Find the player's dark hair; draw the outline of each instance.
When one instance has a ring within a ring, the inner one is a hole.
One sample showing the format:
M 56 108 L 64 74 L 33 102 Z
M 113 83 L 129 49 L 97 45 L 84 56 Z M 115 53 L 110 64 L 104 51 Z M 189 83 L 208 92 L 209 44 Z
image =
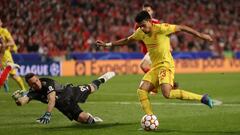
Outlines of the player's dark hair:
M 25 75 L 25 80 L 28 84 L 29 79 L 30 79 L 34 76 L 36 75 L 33 73 L 29 73 Z
M 142 11 L 138 13 L 135 18 L 135 22 L 140 23 L 145 20 L 150 20 L 151 18 L 150 14 L 146 11 Z
M 149 2 L 148 4 L 147 2 L 143 4 L 143 6 L 144 8 L 149 7 L 153 9 L 153 7 Z

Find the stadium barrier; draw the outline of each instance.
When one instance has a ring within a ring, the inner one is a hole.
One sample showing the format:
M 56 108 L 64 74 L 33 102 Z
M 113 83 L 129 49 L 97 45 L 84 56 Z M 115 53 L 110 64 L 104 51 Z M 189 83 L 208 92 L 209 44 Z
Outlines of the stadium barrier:
M 84 75 L 95 75 L 102 74 L 105 72 L 110 71 L 114 71 L 120 74 L 143 74 L 139 66 L 139 64 L 141 60 L 96 60 L 98 61 L 91 60 L 88 60 L 84 61 L 65 61 L 60 64 L 62 65 L 61 74 L 63 76 Z M 215 73 L 236 72 L 240 72 L 240 60 L 234 59 L 198 59 L 193 60 L 191 59 L 179 59 L 175 61 L 176 73 Z
M 143 74 L 139 66 L 141 59 L 135 60 L 92 60 L 76 61 L 76 60 L 57 62 L 50 62 L 46 63 L 42 62 L 23 62 L 19 63 L 21 67 L 18 71 L 18 74 L 24 76 L 27 72 L 32 72 L 38 75 L 49 76 L 67 76 L 90 75 L 97 75 L 102 74 L 108 71 L 114 71 L 120 74 Z M 176 59 L 175 62 L 176 73 L 219 73 L 236 72 L 240 72 L 240 59 Z
M 67 55 L 68 60 L 69 59 L 80 60 L 113 60 L 120 59 L 118 60 L 125 59 L 142 59 L 144 55 L 143 53 L 137 52 L 130 52 L 132 53 L 124 52 L 103 52 L 89 53 L 85 53 L 73 52 Z M 217 56 L 214 56 L 213 52 L 209 51 L 202 51 L 200 52 L 172 52 L 174 59 L 205 59 L 214 58 Z M 37 53 L 29 53 L 27 54 L 13 54 L 13 58 L 16 63 L 22 62 L 26 62 L 45 61 L 49 61 L 49 59 L 45 59 L 48 57 L 46 56 L 42 56 L 41 54 Z M 236 58 L 240 59 L 240 52 L 235 53 L 235 55 Z
M 176 73 L 215 73 L 240 72 L 240 60 L 238 59 L 209 59 L 203 60 L 205 59 L 188 60 L 184 60 L 178 59 L 180 60 L 175 60 L 175 63 Z
M 17 71 L 19 75 L 23 76 L 30 72 L 34 73 L 38 75 L 45 76 L 59 76 L 61 72 L 61 63 L 59 62 L 22 62 L 18 63 L 20 65 L 20 69 L 18 70 Z
M 62 70 L 61 75 L 63 76 L 82 75 L 97 75 L 102 74 L 108 71 L 114 71 L 118 73 L 119 74 L 142 74 L 142 72 L 139 67 L 140 60 L 94 60 L 88 60 L 84 61 L 66 61 L 62 62 Z

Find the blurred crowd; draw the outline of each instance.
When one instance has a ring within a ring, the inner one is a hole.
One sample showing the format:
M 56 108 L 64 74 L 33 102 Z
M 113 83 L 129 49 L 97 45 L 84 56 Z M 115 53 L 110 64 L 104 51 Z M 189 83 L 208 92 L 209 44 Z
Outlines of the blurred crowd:
M 138 45 L 130 45 L 123 47 L 112 48 L 104 50 L 95 47 L 95 41 L 98 39 L 105 41 L 112 41 L 130 35 L 134 30 L 134 16 L 141 10 L 142 6 L 146 1 L 142 0 L 132 0 L 128 1 L 124 0 L 19 0 L 13 1 L 5 0 L 1 0 L 0 9 L 0 16 L 4 24 L 12 34 L 15 41 L 19 48 L 19 52 L 25 53 L 30 52 L 36 52 L 51 56 L 61 56 L 73 51 L 80 52 L 110 51 L 121 52 L 133 52 L 140 50 Z M 211 51 L 215 52 L 217 56 L 221 56 L 226 52 L 233 52 L 240 51 L 240 0 L 152 0 L 148 2 L 152 4 L 155 11 L 154 18 L 158 19 L 162 22 L 177 24 L 182 24 L 190 26 L 201 32 L 209 33 L 214 37 L 215 41 L 211 44 L 184 33 L 178 33 L 171 36 L 171 44 L 174 51 Z

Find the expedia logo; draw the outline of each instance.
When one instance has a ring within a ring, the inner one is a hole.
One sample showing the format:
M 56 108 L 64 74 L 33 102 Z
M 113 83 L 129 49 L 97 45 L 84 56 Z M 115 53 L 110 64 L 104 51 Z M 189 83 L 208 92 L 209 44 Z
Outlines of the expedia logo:
M 79 61 L 77 62 L 76 63 L 75 67 L 76 75 L 85 75 L 86 73 L 86 66 L 84 62 Z

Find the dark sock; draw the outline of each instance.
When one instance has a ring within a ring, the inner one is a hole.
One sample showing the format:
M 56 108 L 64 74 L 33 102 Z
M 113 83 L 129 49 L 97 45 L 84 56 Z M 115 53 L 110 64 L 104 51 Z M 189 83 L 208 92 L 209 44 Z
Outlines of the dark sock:
M 97 90 L 101 84 L 104 83 L 104 79 L 100 78 L 102 79 L 99 79 L 92 81 L 92 84 L 96 86 Z
M 106 81 L 102 78 L 99 78 L 101 79 L 97 79 L 101 81 L 101 83 L 104 83 Z
M 87 120 L 87 124 L 94 124 L 95 122 L 95 121 L 90 115 Z

